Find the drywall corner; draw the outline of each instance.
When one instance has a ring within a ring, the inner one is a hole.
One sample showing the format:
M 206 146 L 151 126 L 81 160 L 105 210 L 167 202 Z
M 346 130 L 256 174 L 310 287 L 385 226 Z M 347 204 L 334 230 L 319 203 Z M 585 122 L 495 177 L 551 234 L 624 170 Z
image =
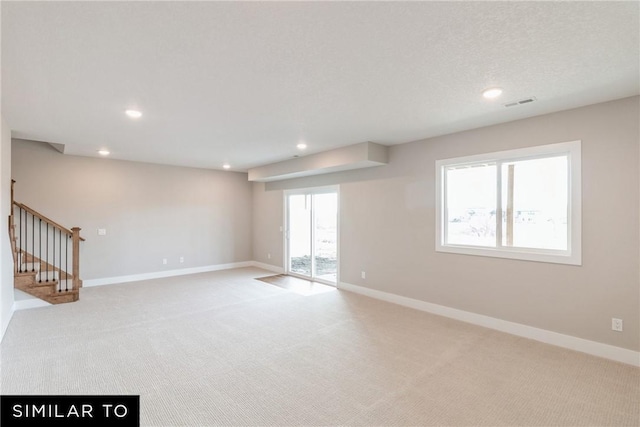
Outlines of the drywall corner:
M 0 223 L 1 221 L 0 231 L 0 341 L 4 336 L 5 332 L 13 315 L 14 296 L 13 277 L 12 272 L 13 258 L 11 252 L 11 246 L 8 231 L 8 219 L 11 209 L 11 132 L 4 119 L 0 117 Z

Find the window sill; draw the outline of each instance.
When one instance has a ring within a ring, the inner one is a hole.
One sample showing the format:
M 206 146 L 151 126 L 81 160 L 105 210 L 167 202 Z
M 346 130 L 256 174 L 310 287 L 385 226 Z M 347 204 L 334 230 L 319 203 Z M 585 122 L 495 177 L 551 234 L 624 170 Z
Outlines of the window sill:
M 537 251 L 529 249 L 508 249 L 479 247 L 452 245 L 436 245 L 436 252 L 499 258 L 538 262 L 582 266 L 581 254 L 578 253 L 570 254 L 565 251 L 554 251 L 550 250 L 542 251 Z

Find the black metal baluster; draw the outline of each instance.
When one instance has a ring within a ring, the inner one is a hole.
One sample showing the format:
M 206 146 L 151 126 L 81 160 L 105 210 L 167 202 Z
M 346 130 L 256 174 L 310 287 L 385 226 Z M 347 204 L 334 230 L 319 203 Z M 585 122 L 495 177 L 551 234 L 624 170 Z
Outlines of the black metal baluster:
M 24 271 L 28 273 L 28 241 L 29 243 L 28 234 L 28 213 L 29 212 L 25 211 L 25 232 L 24 236 L 25 240 L 24 247 Z
M 14 228 L 13 231 L 15 233 L 16 243 L 16 273 L 20 273 L 20 251 L 21 253 L 20 246 L 20 217 L 22 214 L 21 208 L 18 208 L 18 219 L 15 225 L 18 228 Z
M 24 216 L 24 218 L 20 221 L 23 225 L 24 230 L 23 235 L 23 240 L 21 243 L 21 254 L 22 252 L 21 261 L 21 269 L 23 264 L 25 269 L 21 271 L 27 272 L 26 259 L 27 241 L 28 243 L 27 232 L 27 211 L 23 209 L 22 212 Z
M 24 214 L 24 241 L 22 245 L 22 249 L 23 255 L 22 264 L 24 264 L 24 272 L 28 272 L 28 268 L 27 264 L 28 258 L 27 254 L 28 252 L 28 213 L 25 209 Z
M 65 240 L 65 291 L 68 291 L 68 244 L 70 236 L 66 236 L 68 237 Z
M 20 207 L 18 211 L 18 238 L 17 242 L 18 254 L 18 258 L 19 272 L 22 272 L 22 247 L 21 249 L 22 243 L 22 208 Z
M 42 219 L 39 219 L 39 271 L 38 275 L 40 284 L 42 281 L 42 235 L 41 237 L 42 231 Z
M 52 268 L 52 281 L 55 281 L 55 268 L 56 248 L 56 243 L 55 228 L 52 227 L 53 240 L 52 251 L 52 264 L 51 262 Z
M 59 230 L 59 240 L 58 238 L 59 244 L 59 249 L 58 254 L 59 252 L 58 271 L 58 275 L 59 287 L 62 292 L 62 232 L 63 231 Z
M 23 252 L 22 250 L 23 256 L 22 262 L 24 265 L 24 272 L 28 272 L 27 263 L 28 259 L 27 255 L 28 245 L 28 213 L 25 209 L 24 212 L 24 242 L 22 245 Z
M 62 251 L 62 230 L 59 229 L 59 247 L 58 274 L 58 282 L 59 282 L 58 286 L 60 291 L 62 291 L 61 285 L 62 285 L 61 281 L 62 279 L 61 271 L 62 254 L 61 249 Z
M 15 251 L 16 261 L 17 259 L 17 242 L 16 238 L 17 232 L 15 226 L 15 208 L 12 204 L 11 208 L 13 217 L 13 223 L 10 225 L 13 226 L 12 234 L 12 238 L 15 240 L 11 243 L 15 245 L 16 253 Z M 14 263 L 15 274 L 19 273 L 18 272 L 18 264 L 19 263 L 15 262 Z
M 16 275 L 19 271 L 19 249 L 17 237 L 19 233 L 19 232 L 16 227 L 19 222 L 20 221 L 16 222 L 15 215 L 15 206 L 10 207 L 13 211 L 14 218 L 13 229 L 13 235 L 16 253 L 16 261 L 14 266 Z
M 32 264 L 32 272 L 35 272 L 35 217 L 32 213 L 32 250 L 31 254 Z
M 22 251 L 22 257 L 21 262 L 24 266 L 24 272 L 27 272 L 28 270 L 26 263 L 27 259 L 28 239 L 28 212 L 25 210 L 23 210 L 24 216 L 23 222 L 24 232 L 23 237 L 25 241 L 21 243 Z
M 19 244 L 17 245 L 19 250 L 18 255 L 19 270 L 20 274 L 23 270 L 22 269 L 22 249 L 23 239 L 22 234 L 23 230 L 22 223 L 22 213 L 23 211 L 21 207 L 19 209 Z
M 19 220 L 17 224 L 16 222 L 15 217 L 15 206 L 10 207 L 14 211 L 13 235 L 16 253 L 16 261 L 15 266 L 14 265 L 16 275 L 19 271 L 19 249 L 17 237 L 19 233 L 19 232 L 16 227 L 19 222 Z
M 47 222 L 46 227 L 46 261 L 45 265 L 46 269 L 46 278 L 45 282 L 49 282 L 49 225 Z

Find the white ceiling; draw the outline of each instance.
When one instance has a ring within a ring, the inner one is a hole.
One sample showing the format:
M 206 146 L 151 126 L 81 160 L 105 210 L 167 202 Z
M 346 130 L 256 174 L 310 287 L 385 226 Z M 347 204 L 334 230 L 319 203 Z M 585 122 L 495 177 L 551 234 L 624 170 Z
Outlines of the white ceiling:
M 367 141 L 390 145 L 639 94 L 640 73 L 639 3 L 584 2 L 313 2 L 98 2 L 2 2 L 2 114 L 17 137 L 65 144 L 65 153 L 94 156 L 99 148 L 109 148 L 114 158 L 219 169 L 227 161 L 235 171 L 286 159 L 298 154 L 295 145 L 300 139 L 308 143 L 310 153 Z M 491 102 L 481 98 L 481 90 L 493 86 L 503 87 L 504 96 Z M 501 104 L 535 95 L 535 103 L 508 108 Z M 124 115 L 124 109 L 138 107 L 145 115 L 135 122 Z

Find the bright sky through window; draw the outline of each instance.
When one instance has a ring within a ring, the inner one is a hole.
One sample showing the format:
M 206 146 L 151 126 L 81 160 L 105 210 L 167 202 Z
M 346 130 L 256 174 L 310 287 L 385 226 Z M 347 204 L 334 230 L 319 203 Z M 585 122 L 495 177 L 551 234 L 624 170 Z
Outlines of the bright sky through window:
M 438 233 L 437 250 L 441 251 L 566 263 L 575 263 L 579 258 L 580 211 L 579 207 L 580 183 L 580 142 L 535 147 L 441 161 L 437 161 L 438 199 Z

